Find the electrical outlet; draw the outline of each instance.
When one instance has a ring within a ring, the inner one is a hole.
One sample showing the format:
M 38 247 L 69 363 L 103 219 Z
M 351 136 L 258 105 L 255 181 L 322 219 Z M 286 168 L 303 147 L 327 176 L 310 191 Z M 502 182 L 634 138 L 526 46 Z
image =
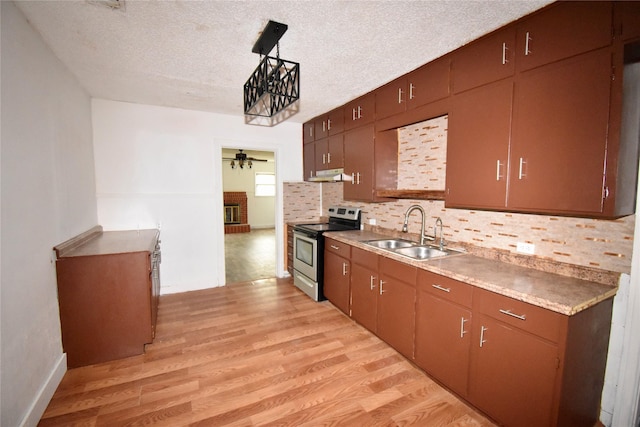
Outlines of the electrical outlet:
M 521 242 L 517 242 L 516 251 L 522 253 L 532 255 L 535 253 L 535 245 L 530 243 Z
M 370 218 L 368 221 L 369 225 L 376 225 L 376 223 L 377 223 L 375 218 Z

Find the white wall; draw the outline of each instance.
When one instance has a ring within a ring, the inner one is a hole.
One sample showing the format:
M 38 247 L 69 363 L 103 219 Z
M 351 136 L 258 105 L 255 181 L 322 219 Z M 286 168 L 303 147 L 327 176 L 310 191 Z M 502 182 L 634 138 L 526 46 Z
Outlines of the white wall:
M 1 426 L 35 425 L 39 419 L 66 369 L 66 359 L 62 352 L 55 270 L 52 247 L 97 224 L 91 124 L 91 106 L 89 96 L 80 88 L 75 79 L 57 59 L 12 3 L 3 1 L 1 5 L 1 109 L 2 113 L 1 146 L 1 318 Z
M 93 99 L 93 121 L 98 221 L 106 229 L 122 229 L 153 228 L 161 224 L 162 254 L 162 294 L 219 286 L 225 284 L 222 184 L 222 147 L 275 152 L 278 184 L 276 203 L 276 232 L 282 236 L 282 181 L 302 179 L 301 124 L 286 122 L 271 128 L 246 125 L 242 117 L 228 116 L 194 111 Z M 284 275 L 283 239 L 277 239 L 277 275 Z
M 246 167 L 242 169 L 238 167 L 232 169 L 228 161 L 223 161 L 222 165 L 223 177 L 223 190 L 232 192 L 235 191 L 247 192 L 247 198 L 248 222 L 252 228 L 271 228 L 275 226 L 275 221 L 276 197 L 263 196 L 257 197 L 255 194 L 255 174 L 258 172 L 275 173 L 275 163 L 270 161 L 268 162 L 254 162 L 251 169 Z

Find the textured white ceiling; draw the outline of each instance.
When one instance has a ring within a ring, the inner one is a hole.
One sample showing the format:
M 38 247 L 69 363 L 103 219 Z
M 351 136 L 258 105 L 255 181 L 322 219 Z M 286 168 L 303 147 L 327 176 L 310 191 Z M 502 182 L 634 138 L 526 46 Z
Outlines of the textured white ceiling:
M 55 53 L 93 97 L 238 115 L 243 115 L 243 84 L 258 64 L 260 56 L 250 51 L 269 19 L 289 26 L 280 43 L 280 57 L 300 63 L 301 83 L 299 110 L 289 121 L 303 122 L 361 95 L 490 31 L 548 4 L 550 0 L 390 0 L 242 1 L 190 1 L 126 0 L 124 10 L 114 10 L 82 0 L 48 1 L 16 1 L 17 5 Z

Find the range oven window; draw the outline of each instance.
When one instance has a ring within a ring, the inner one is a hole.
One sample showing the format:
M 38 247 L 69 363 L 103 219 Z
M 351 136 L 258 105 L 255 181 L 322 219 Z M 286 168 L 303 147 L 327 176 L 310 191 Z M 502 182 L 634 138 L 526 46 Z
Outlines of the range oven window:
M 297 260 L 301 261 L 310 267 L 314 267 L 314 245 L 310 242 L 301 238 L 296 238 L 296 252 L 295 256 Z

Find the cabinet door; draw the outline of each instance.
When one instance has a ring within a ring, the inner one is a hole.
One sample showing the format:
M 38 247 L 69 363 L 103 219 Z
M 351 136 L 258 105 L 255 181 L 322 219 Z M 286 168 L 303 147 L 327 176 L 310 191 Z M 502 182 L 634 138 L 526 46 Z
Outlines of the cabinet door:
M 507 167 L 511 126 L 511 114 L 513 83 L 508 79 L 454 96 L 452 107 L 449 117 L 449 134 L 447 148 L 447 166 L 445 203 L 446 207 L 476 208 L 489 208 L 504 209 L 506 201 Z
M 452 71 L 452 84 L 454 93 L 459 93 L 492 82 L 514 75 L 515 53 L 515 29 L 512 25 L 488 35 L 471 43 L 455 52 L 453 56 Z
M 353 180 L 349 182 L 344 182 L 343 187 L 345 200 L 361 200 L 368 201 L 372 200 L 373 196 L 374 183 L 373 179 L 374 165 L 374 136 L 373 125 L 369 125 L 349 131 L 344 134 L 344 167 L 346 175 L 352 175 Z
M 303 124 L 303 143 L 306 144 L 314 141 L 314 131 L 315 133 L 314 125 L 314 121 L 312 120 L 308 122 Z
M 375 95 L 373 92 L 362 96 L 352 101 L 345 105 L 343 113 L 344 119 L 344 127 L 346 131 L 366 124 L 373 123 L 375 116 Z
M 403 76 L 383 86 L 376 90 L 375 100 L 376 106 L 376 119 L 380 119 L 404 112 L 406 110 L 408 97 L 407 82 L 407 76 Z
M 461 396 L 467 396 L 471 335 L 471 314 L 470 310 L 436 297 L 425 291 L 421 290 L 417 294 L 415 336 L 415 363 Z
M 605 159 L 607 147 L 611 74 L 611 54 L 607 48 L 521 74 L 516 81 L 508 206 L 512 209 L 553 213 L 602 213 L 604 191 L 603 180 L 606 166 Z
M 405 356 L 411 359 L 413 358 L 413 349 L 415 325 L 415 300 L 416 296 L 415 286 L 404 282 L 381 272 L 381 279 L 378 285 L 378 298 L 377 331 L 378 336 Z
M 558 347 L 548 342 L 481 314 L 474 317 L 474 329 L 472 339 L 472 369 L 469 387 L 470 402 L 484 411 L 502 424 L 512 426 L 547 426 L 551 424 L 551 417 L 555 383 L 559 364 Z
M 568 1 L 558 3 L 552 7 L 528 18 L 518 25 L 516 60 L 518 70 L 528 70 L 538 66 L 564 59 L 578 54 L 610 45 L 612 38 L 612 2 L 596 1 Z
M 616 34 L 620 34 L 621 40 L 629 40 L 635 38 L 640 37 L 640 2 L 636 1 L 619 1 L 614 3 L 615 22 Z
M 334 135 L 341 134 L 344 130 L 344 108 L 340 107 L 328 113 L 327 118 L 328 131 L 329 135 Z
M 328 169 L 344 168 L 344 144 L 343 142 L 344 138 L 342 134 L 337 135 L 329 136 L 328 141 L 328 146 L 327 165 Z
M 303 168 L 304 174 L 303 178 L 306 182 L 310 178 L 315 176 L 316 166 L 315 161 L 315 143 L 303 144 Z
M 350 289 L 350 261 L 335 254 L 329 251 L 325 251 L 324 256 L 324 278 L 323 289 L 325 297 L 339 309 L 349 315 Z
M 351 283 L 351 317 L 356 321 L 369 330 L 375 333 L 376 331 L 378 275 L 376 271 L 370 269 L 352 262 Z
M 328 164 L 328 138 L 323 139 L 314 141 L 315 165 L 315 169 L 316 171 L 329 169 Z
M 419 68 L 408 74 L 407 79 L 407 109 L 411 109 L 423 105 L 448 97 L 450 94 L 450 71 L 451 59 L 449 55 L 431 62 Z
M 314 120 L 314 137 L 316 141 L 320 139 L 326 138 L 328 135 L 328 118 L 326 114 L 322 116 L 318 117 Z

